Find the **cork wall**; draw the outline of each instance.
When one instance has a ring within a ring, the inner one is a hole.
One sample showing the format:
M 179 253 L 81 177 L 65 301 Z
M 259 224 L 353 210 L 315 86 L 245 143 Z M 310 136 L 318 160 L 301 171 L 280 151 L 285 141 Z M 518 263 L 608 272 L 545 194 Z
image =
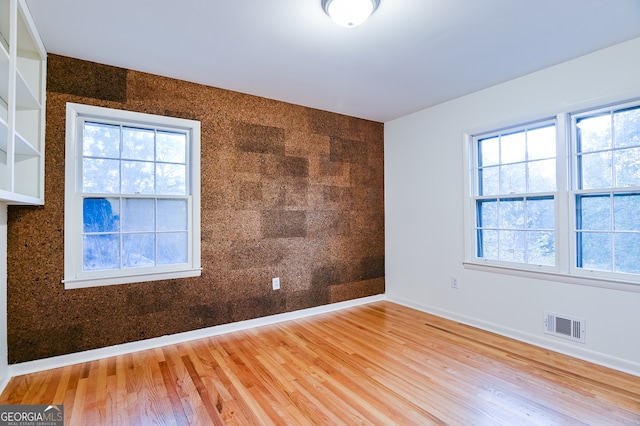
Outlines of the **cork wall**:
M 10 207 L 8 231 L 8 335 L 9 363 L 17 363 L 145 339 L 383 293 L 384 285 L 383 124 L 182 81 L 50 54 L 48 64 L 45 175 L 45 205 L 40 207 Z M 64 247 L 64 173 L 66 101 L 197 120 L 201 121 L 201 187 L 202 277 L 69 290 L 63 287 Z M 281 291 L 271 290 L 271 277 L 281 277 Z

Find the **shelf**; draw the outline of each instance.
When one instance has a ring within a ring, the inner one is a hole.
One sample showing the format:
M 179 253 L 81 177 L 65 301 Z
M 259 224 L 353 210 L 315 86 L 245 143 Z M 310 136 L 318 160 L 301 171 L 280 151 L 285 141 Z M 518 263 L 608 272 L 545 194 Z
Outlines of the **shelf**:
M 43 200 L 37 197 L 21 194 L 0 189 L 0 200 L 8 203 L 12 205 L 43 205 Z
M 15 175 L 16 177 L 14 184 L 14 192 L 22 196 L 29 197 L 33 199 L 40 199 L 40 185 L 42 169 L 41 167 L 42 161 L 41 156 L 27 155 L 16 155 L 14 162 Z M 41 204 L 42 200 L 38 203 Z
M 16 62 L 18 77 L 23 80 L 36 101 L 39 99 L 42 92 L 41 84 L 42 84 L 43 59 L 36 51 L 26 50 L 18 50 L 17 55 Z
M 24 108 L 40 109 L 41 107 L 40 103 L 38 99 L 31 89 L 27 82 L 23 77 L 19 70 L 17 71 L 16 82 L 16 102 L 19 107 Z
M 40 152 L 34 147 L 23 137 L 18 133 L 16 133 L 15 138 L 15 155 L 34 156 L 39 156 Z M 8 134 L 7 124 L 4 120 L 0 119 L 0 151 L 7 152 Z
M 41 109 L 29 109 L 19 108 L 15 110 L 15 134 L 28 144 L 27 145 L 32 147 L 35 152 L 41 152 L 42 135 L 43 129 L 39 124 L 43 113 Z M 18 151 L 19 140 L 16 140 L 16 154 L 23 153 L 23 152 Z
M 35 156 L 39 156 L 40 152 L 34 147 L 24 138 L 17 132 L 15 135 L 15 150 L 14 154 L 17 155 Z
M 31 18 L 25 0 L 0 0 L 0 201 L 12 204 L 21 204 L 42 205 L 44 198 L 44 135 L 46 68 L 46 52 Z

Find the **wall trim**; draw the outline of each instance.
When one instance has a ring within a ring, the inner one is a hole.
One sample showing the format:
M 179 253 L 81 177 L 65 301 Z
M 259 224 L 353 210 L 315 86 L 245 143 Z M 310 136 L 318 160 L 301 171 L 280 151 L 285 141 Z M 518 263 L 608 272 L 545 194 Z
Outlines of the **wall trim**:
M 305 318 L 321 314 L 328 313 L 375 302 L 385 300 L 385 295 L 377 295 L 340 302 L 289 312 L 216 326 L 123 344 L 64 355 L 9 365 L 9 378 L 18 376 L 95 360 L 172 345 L 258 327 L 275 324 L 287 321 Z M 4 390 L 9 380 L 2 384 L 0 391 Z
M 497 334 L 507 337 L 529 344 L 556 352 L 598 365 L 609 368 L 640 377 L 640 363 L 626 359 L 615 357 L 598 352 L 582 348 L 560 341 L 557 342 L 531 333 L 524 332 L 469 316 L 459 314 L 431 306 L 392 296 L 386 294 L 386 300 L 424 312 Z

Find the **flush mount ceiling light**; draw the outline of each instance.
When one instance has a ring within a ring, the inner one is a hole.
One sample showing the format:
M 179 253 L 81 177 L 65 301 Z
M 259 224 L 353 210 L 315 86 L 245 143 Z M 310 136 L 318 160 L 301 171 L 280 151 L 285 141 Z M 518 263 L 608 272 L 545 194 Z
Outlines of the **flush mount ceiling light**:
M 354 27 L 363 23 L 377 8 L 380 0 L 322 0 L 322 6 L 325 12 L 339 25 L 345 27 Z

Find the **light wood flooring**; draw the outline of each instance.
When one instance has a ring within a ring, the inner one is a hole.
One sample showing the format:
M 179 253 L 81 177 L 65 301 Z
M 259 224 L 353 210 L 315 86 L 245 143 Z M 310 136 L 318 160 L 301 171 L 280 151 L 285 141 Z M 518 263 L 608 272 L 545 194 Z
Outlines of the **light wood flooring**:
M 601 367 L 384 301 L 340 311 L 263 327 L 13 378 L 0 397 L 1 404 L 64 404 L 65 425 L 205 425 L 216 424 L 261 425 L 352 424 L 397 425 L 640 425 L 640 378 Z

